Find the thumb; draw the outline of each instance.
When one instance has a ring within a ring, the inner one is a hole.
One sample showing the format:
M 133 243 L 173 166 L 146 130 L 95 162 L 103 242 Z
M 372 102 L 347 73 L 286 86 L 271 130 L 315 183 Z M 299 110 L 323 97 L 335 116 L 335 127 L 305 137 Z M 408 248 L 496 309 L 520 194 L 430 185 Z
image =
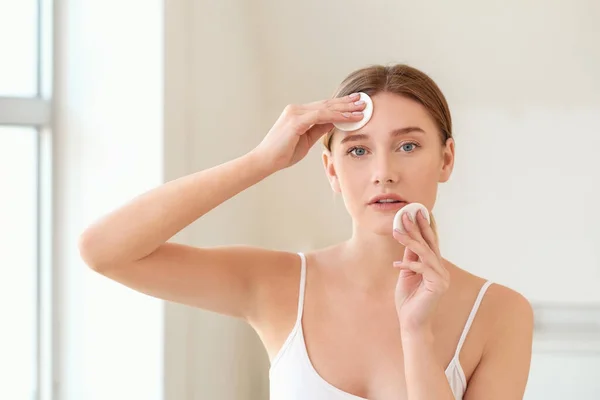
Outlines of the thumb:
M 405 247 L 403 258 L 403 261 L 406 262 L 414 262 L 418 261 L 419 258 L 417 254 L 412 251 L 407 247 Z
M 326 133 L 333 129 L 334 126 L 331 122 L 326 124 L 317 124 L 311 127 L 305 134 L 307 136 L 309 144 L 311 147 Z

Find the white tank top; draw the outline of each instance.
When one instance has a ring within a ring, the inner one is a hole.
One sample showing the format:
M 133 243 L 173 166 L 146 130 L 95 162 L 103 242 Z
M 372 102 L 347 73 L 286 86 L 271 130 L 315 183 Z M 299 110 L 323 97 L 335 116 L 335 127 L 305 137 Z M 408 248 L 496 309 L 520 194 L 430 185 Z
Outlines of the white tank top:
M 346 392 L 332 385 L 319 375 L 310 361 L 305 344 L 302 325 L 302 318 L 306 277 L 306 259 L 304 253 L 298 253 L 301 258 L 301 271 L 297 321 L 280 350 L 272 361 L 269 373 L 270 383 L 270 400 L 367 400 L 358 396 Z M 455 398 L 462 399 L 467 387 L 465 375 L 459 360 L 459 354 L 485 292 L 492 282 L 487 281 L 482 287 L 476 299 L 459 340 L 454 356 L 447 367 L 445 373 Z

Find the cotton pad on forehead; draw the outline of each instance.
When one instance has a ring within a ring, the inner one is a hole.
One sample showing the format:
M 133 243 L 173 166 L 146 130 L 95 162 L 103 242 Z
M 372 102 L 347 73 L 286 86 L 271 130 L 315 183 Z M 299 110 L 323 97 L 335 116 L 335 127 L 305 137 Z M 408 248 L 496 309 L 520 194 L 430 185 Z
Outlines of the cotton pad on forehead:
M 365 101 L 365 107 L 363 111 L 363 117 L 360 121 L 352 122 L 339 122 L 333 124 L 338 129 L 342 131 L 355 131 L 363 127 L 370 119 L 372 115 L 373 111 L 373 103 L 371 98 L 367 94 L 363 92 L 359 92 L 360 96 L 359 100 Z
M 423 214 L 429 223 L 431 223 L 429 213 L 426 207 L 419 203 L 409 203 L 397 212 L 394 218 L 393 225 L 393 229 L 405 233 L 406 231 L 404 228 L 401 218 L 404 213 L 408 213 L 409 218 L 416 223 L 417 219 L 416 218 L 418 210 L 422 210 Z

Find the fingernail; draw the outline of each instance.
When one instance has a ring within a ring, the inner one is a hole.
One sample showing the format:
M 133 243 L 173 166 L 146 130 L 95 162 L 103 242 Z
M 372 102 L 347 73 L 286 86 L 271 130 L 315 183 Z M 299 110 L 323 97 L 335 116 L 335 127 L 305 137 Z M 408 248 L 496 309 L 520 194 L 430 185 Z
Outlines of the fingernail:
M 366 103 L 365 102 L 364 100 L 359 100 L 353 103 L 358 106 L 358 105 L 362 105 Z
M 354 115 L 361 115 L 364 113 L 361 111 L 355 111 L 351 113 Z
M 349 112 L 343 112 L 342 115 L 347 118 L 351 116 L 351 113 Z
M 403 262 L 404 261 L 394 261 L 393 264 L 394 267 L 398 267 L 402 266 Z
M 360 97 L 359 93 L 353 93 L 348 96 L 353 99 L 354 98 Z

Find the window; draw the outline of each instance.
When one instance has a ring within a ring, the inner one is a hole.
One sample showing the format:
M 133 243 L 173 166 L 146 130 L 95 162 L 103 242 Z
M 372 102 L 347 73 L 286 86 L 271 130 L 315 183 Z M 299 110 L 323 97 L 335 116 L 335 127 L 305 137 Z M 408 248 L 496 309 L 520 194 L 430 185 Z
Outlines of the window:
M 0 314 L 3 320 L 3 328 L 0 332 L 0 376 L 12 378 L 3 380 L 2 388 L 3 394 L 12 399 L 29 399 L 35 385 L 36 346 L 37 282 L 37 186 L 36 131 L 30 128 L 6 127 L 0 126 L 0 184 L 4 191 L 0 199 L 0 241 L 3 245 L 0 254 L 0 264 L 3 270 L 0 282 Z
M 51 399 L 52 375 L 50 366 L 52 322 L 52 275 L 50 267 L 50 203 L 50 152 L 50 113 L 51 105 L 52 29 L 53 5 L 51 0 L 0 0 L 0 186 L 2 193 L 0 200 L 0 312 L 2 319 L 0 334 L 0 374 L 1 378 L 0 397 L 10 399 L 44 400 Z
M 38 11 L 37 0 L 0 0 L 0 46 L 2 57 L 0 65 L 0 94 L 4 96 L 33 97 L 37 95 L 37 59 Z

